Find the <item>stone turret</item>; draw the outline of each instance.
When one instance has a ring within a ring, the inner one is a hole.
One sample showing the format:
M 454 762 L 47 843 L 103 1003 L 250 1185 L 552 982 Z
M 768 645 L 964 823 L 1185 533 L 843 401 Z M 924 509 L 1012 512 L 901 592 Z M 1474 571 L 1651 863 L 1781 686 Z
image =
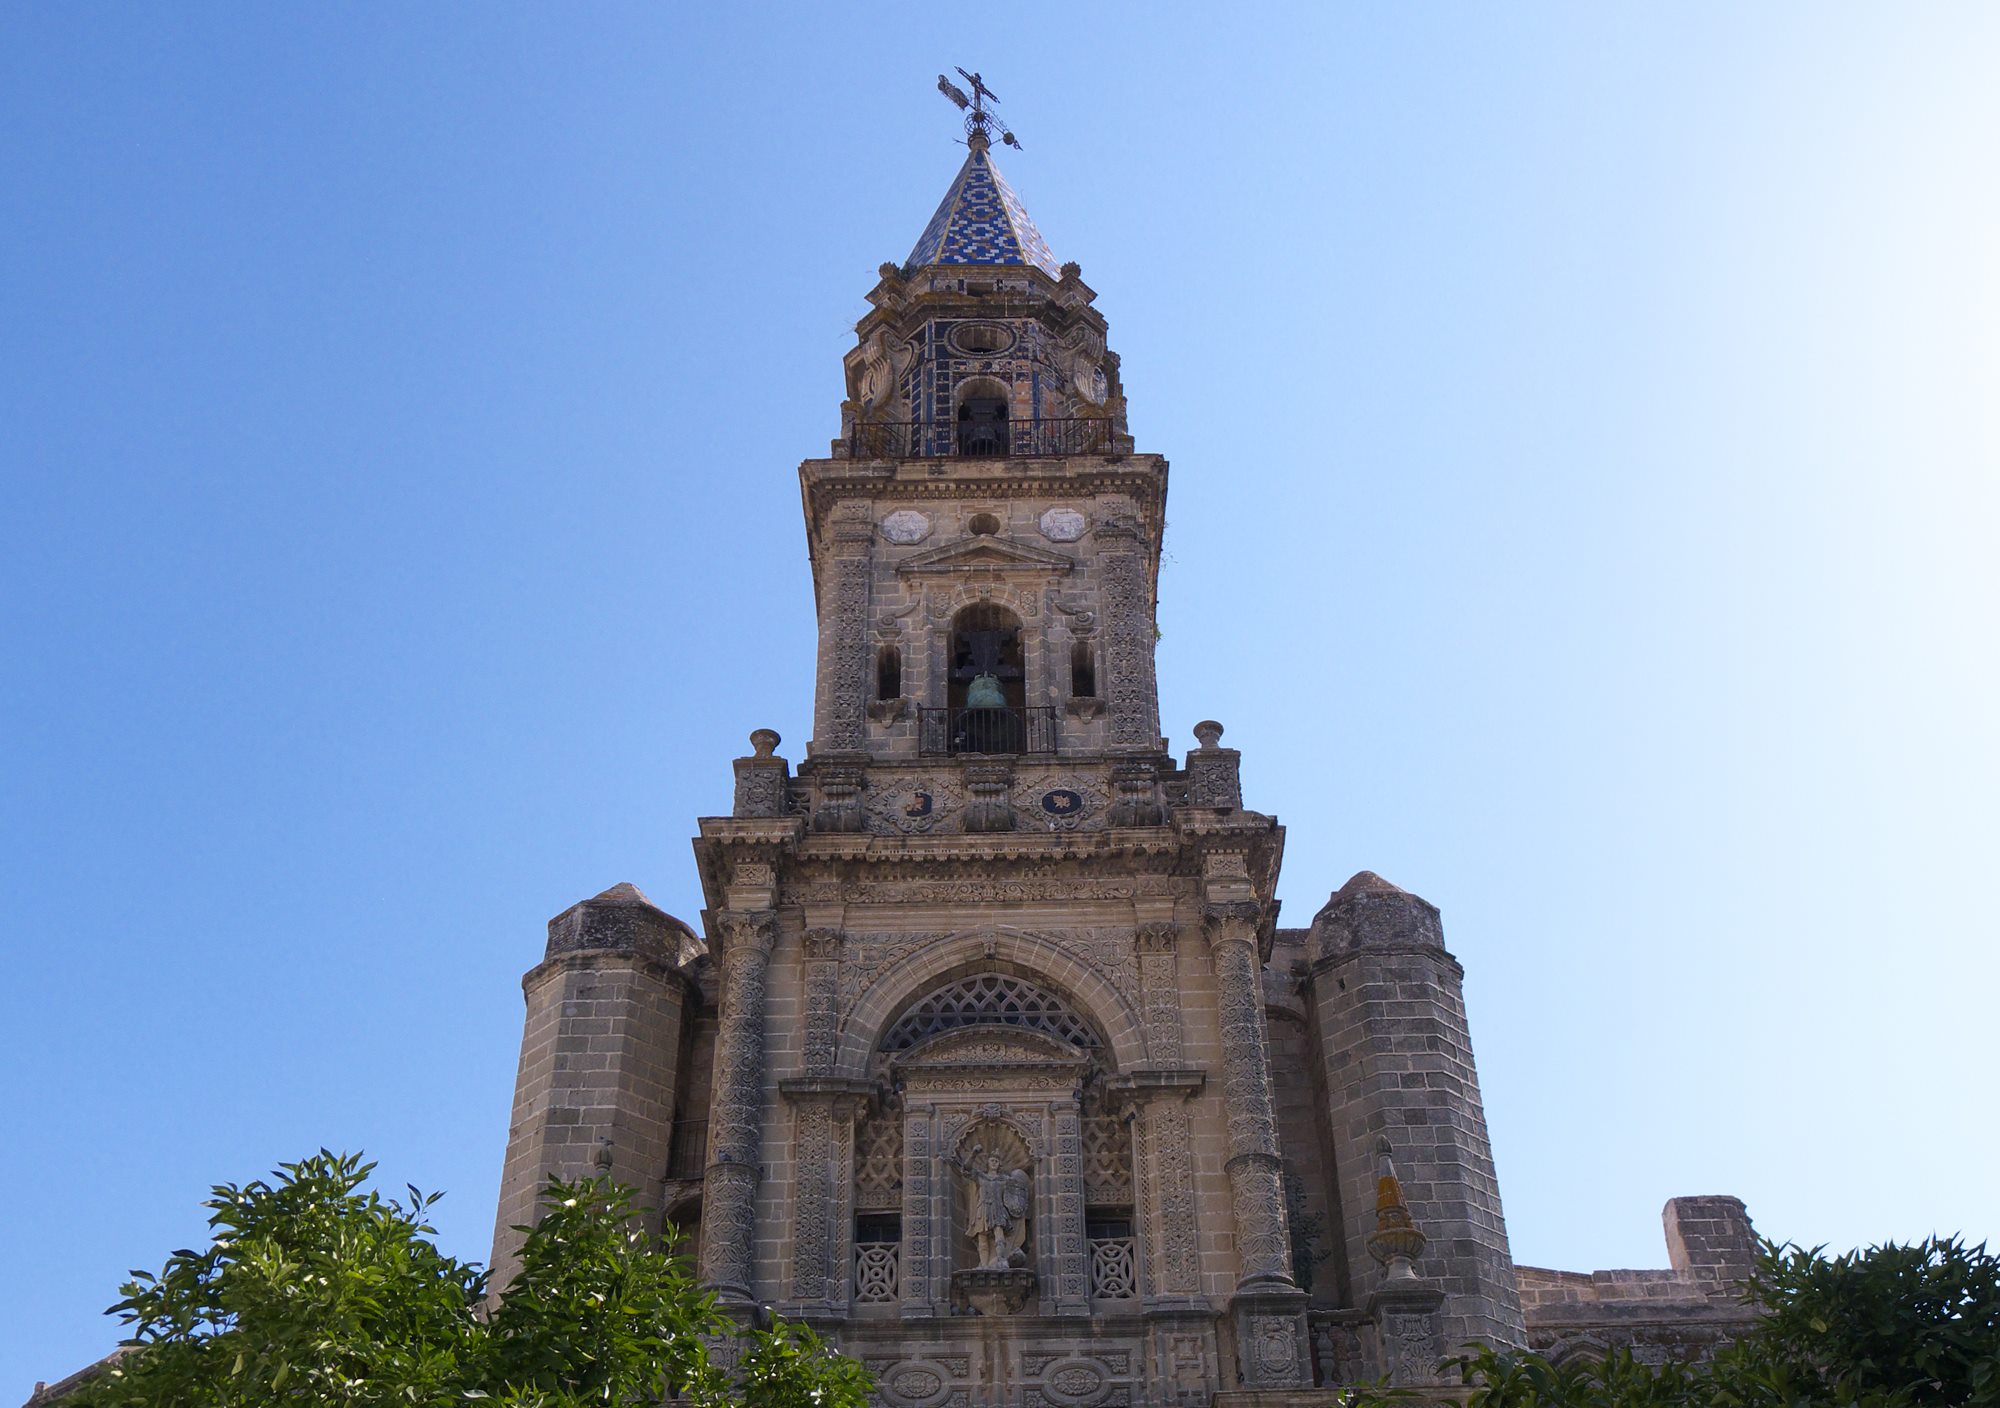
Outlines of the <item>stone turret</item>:
M 522 978 L 527 1012 L 498 1211 L 492 1262 L 495 1289 L 503 1289 L 514 1273 L 521 1234 L 512 1229 L 535 1221 L 540 1191 L 551 1177 L 574 1179 L 608 1173 L 650 1195 L 666 1170 L 686 1008 L 694 989 L 678 971 L 704 950 L 688 926 L 657 908 L 635 886 L 622 882 L 550 919 L 544 961 Z
M 1308 980 L 1320 1038 L 1334 1165 L 1339 1179 L 1350 1265 L 1365 1265 L 1379 1139 L 1392 1143 L 1407 1185 L 1423 1189 L 1409 1209 L 1429 1239 L 1416 1271 L 1446 1292 L 1442 1312 L 1445 1343 L 1522 1344 L 1525 1333 L 1463 1001 L 1463 970 L 1445 948 L 1437 907 L 1365 870 L 1337 890 L 1312 921 Z

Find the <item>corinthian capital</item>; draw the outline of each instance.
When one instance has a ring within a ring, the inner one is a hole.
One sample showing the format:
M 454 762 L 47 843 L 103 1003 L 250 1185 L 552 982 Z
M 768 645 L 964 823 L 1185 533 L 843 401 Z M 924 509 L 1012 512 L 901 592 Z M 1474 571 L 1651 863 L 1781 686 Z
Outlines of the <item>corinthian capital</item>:
M 725 956 L 734 953 L 753 953 L 760 957 L 768 957 L 775 939 L 776 915 L 771 910 L 758 911 L 727 911 L 716 916 L 716 923 Z
M 1207 903 L 1202 910 L 1205 934 L 1211 944 L 1232 940 L 1255 943 L 1263 914 L 1263 906 L 1254 900 Z

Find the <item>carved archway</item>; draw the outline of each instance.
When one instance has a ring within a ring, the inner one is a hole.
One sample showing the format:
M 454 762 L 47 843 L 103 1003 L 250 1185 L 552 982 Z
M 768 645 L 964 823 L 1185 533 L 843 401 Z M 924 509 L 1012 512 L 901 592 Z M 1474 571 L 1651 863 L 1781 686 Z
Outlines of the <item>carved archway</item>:
M 1146 1061 L 1141 1018 L 1130 1000 L 1075 952 L 1053 938 L 1015 929 L 994 927 L 948 937 L 918 950 L 878 972 L 851 1007 L 843 1024 L 835 1064 L 836 1075 L 866 1077 L 875 1052 L 894 1021 L 936 988 L 956 977 L 989 971 L 1014 973 L 1060 997 L 1103 1038 L 1096 1056 L 1108 1069 L 1127 1070 Z

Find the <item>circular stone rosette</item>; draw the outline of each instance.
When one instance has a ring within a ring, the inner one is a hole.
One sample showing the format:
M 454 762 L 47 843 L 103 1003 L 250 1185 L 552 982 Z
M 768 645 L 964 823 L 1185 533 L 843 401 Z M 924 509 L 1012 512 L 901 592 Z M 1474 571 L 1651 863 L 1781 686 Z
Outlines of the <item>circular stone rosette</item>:
M 904 1361 L 891 1367 L 879 1376 L 878 1385 L 883 1397 L 900 1408 L 930 1408 L 945 1401 L 951 1389 L 949 1376 L 943 1366 L 925 1361 Z
M 1074 1357 L 1055 1361 L 1045 1369 L 1042 1379 L 1042 1391 L 1050 1401 L 1065 1408 L 1092 1408 L 1108 1396 L 1111 1385 L 1109 1374 L 1101 1363 L 1086 1358 Z

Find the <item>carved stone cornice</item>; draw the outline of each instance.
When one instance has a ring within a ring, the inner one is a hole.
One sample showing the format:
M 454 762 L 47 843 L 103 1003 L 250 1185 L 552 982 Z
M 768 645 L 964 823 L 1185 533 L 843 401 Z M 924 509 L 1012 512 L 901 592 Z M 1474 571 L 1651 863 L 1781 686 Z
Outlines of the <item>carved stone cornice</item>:
M 836 1118 L 856 1119 L 883 1099 L 885 1093 L 880 1083 L 872 1079 L 815 1076 L 782 1079 L 777 1083 L 781 1098 L 794 1105 L 828 1104 Z
M 1167 1098 L 1190 1099 L 1205 1087 L 1207 1075 L 1203 1070 L 1187 1068 L 1136 1067 L 1110 1078 L 1105 1082 L 1107 1091 L 1120 1100 L 1133 1103 Z

